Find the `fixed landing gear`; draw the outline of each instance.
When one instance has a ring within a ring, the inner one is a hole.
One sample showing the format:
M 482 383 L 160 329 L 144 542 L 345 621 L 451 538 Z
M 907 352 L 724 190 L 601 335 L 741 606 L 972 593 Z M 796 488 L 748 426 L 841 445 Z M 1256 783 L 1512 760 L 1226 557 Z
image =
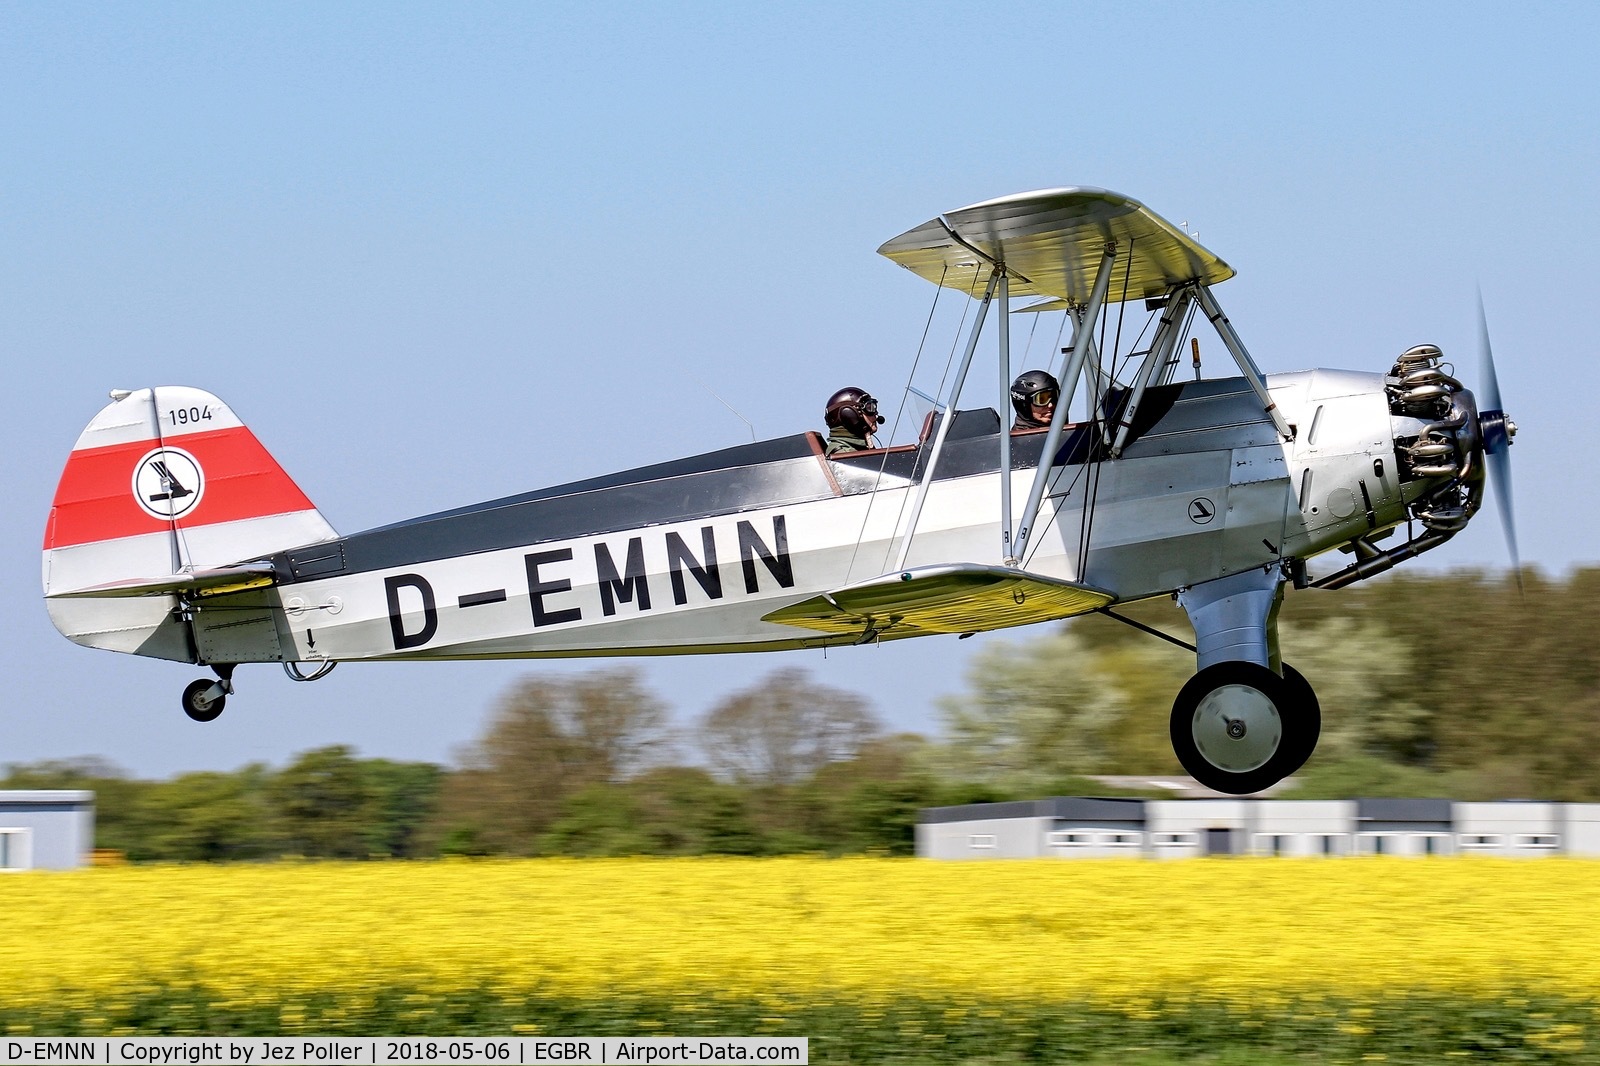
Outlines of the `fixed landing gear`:
M 225 692 L 220 681 L 204 678 L 192 682 L 185 688 L 182 698 L 182 706 L 188 717 L 197 722 L 210 722 L 221 714 L 225 706 L 226 698 Z
M 1298 770 L 1311 756 L 1320 734 L 1320 705 L 1307 680 L 1285 663 L 1281 675 L 1266 664 L 1279 661 L 1276 621 L 1284 585 L 1294 567 L 1279 563 L 1244 571 L 1179 590 L 1176 596 L 1195 629 L 1198 672 L 1185 685 L 1174 702 L 1169 727 L 1174 751 L 1186 771 L 1208 789 L 1236 795 L 1260 792 Z
M 233 692 L 232 676 L 234 664 L 220 664 L 213 667 L 218 675 L 216 680 L 201 678 L 190 683 L 184 690 L 181 701 L 185 715 L 198 722 L 209 722 L 214 720 L 223 712 L 226 702 L 226 695 Z
M 1170 720 L 1171 743 L 1181 764 L 1202 786 L 1237 796 L 1262 791 L 1300 768 L 1311 755 L 1320 733 L 1320 707 L 1307 681 L 1288 665 L 1281 677 L 1266 667 L 1244 661 L 1222 661 L 1203 668 L 1183 687 L 1174 703 Z
M 211 722 L 221 715 L 226 703 L 226 697 L 234 692 L 232 677 L 237 664 L 220 663 L 211 665 L 217 676 L 216 680 L 202 678 L 191 682 L 184 690 L 181 701 L 185 714 L 196 722 Z M 287 675 L 293 680 L 302 682 L 318 680 L 328 675 L 337 664 L 335 660 L 319 660 L 316 667 L 308 673 L 303 670 L 298 662 L 284 661 L 282 665 Z

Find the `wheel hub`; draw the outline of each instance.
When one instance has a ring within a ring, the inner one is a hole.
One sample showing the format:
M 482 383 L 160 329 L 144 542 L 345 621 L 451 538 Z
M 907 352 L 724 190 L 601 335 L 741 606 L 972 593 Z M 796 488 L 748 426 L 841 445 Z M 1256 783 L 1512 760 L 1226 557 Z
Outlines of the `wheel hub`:
M 1195 746 L 1206 760 L 1219 769 L 1233 773 L 1245 773 L 1265 765 L 1277 751 L 1283 736 L 1282 722 L 1275 706 L 1265 693 L 1248 685 L 1223 685 L 1201 699 L 1194 712 L 1191 729 Z

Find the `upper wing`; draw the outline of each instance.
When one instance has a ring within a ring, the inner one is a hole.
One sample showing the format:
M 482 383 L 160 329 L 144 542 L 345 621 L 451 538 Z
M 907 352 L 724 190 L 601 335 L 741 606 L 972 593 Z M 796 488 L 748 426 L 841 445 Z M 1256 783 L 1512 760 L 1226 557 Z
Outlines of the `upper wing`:
M 1012 296 L 1052 296 L 1080 304 L 1087 303 L 1108 239 L 1119 245 L 1107 302 L 1158 296 L 1186 280 L 1214 284 L 1234 276 L 1233 269 L 1186 234 L 1133 199 L 1109 191 L 1087 187 L 1071 187 L 1016 194 L 972 205 L 940 216 L 886 242 L 877 251 L 932 282 L 969 293 L 986 281 L 994 265 L 1003 262 L 1011 277 Z

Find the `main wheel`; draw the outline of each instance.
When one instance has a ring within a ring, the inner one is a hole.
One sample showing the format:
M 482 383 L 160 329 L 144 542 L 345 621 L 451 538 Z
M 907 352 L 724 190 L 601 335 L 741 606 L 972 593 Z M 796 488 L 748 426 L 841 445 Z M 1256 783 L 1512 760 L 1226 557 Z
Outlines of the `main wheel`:
M 220 690 L 220 683 L 213 679 L 204 678 L 191 682 L 185 689 L 182 696 L 182 706 L 187 716 L 198 722 L 209 722 L 217 718 L 222 712 L 225 706 L 226 697 Z
M 1249 662 L 1229 661 L 1206 666 L 1186 683 L 1174 703 L 1170 721 L 1171 742 L 1181 764 L 1199 783 L 1218 792 L 1241 795 L 1260 791 L 1278 782 L 1308 759 L 1319 729 L 1320 715 L 1308 685 L 1287 680 L 1267 668 Z
M 1306 727 L 1302 742 L 1302 752 L 1285 775 L 1297 772 L 1313 754 L 1320 736 L 1321 715 L 1319 702 L 1309 682 L 1294 668 L 1286 663 L 1282 663 L 1283 680 L 1290 686 L 1293 697 L 1306 711 Z

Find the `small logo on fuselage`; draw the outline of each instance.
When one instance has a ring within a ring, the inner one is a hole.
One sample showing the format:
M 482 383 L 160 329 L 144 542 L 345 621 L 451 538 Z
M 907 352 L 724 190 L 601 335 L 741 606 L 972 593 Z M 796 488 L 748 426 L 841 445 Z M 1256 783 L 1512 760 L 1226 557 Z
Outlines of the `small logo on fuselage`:
M 1216 509 L 1214 504 L 1209 498 L 1202 497 L 1192 500 L 1188 506 L 1188 516 L 1194 523 L 1203 525 L 1211 522 L 1216 514 Z
M 178 519 L 192 511 L 199 503 L 204 491 L 204 476 L 198 461 L 187 451 L 171 447 L 161 447 L 150 452 L 142 458 L 136 467 L 132 482 L 133 495 L 140 508 L 150 516 L 162 520 Z

